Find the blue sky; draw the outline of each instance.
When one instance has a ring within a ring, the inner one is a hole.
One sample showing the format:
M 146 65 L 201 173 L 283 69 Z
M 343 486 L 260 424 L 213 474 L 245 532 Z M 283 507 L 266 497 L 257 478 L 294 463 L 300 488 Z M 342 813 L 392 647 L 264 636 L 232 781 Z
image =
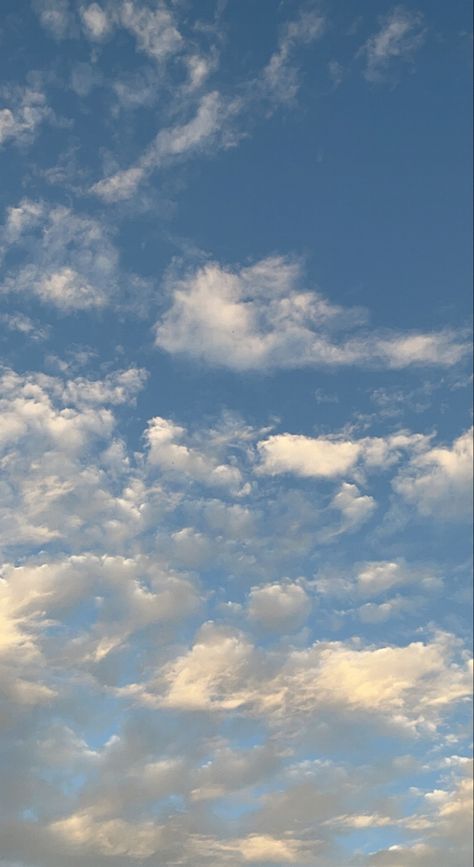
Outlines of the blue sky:
M 4 0 L 0 28 L 0 213 L 1 488 L 0 677 L 2 684 L 0 830 L 0 867 L 128 867 L 136 865 L 379 867 L 468 867 L 470 853 L 471 533 L 472 437 L 470 347 L 471 299 L 471 11 L 467 2 L 364 3 L 236 0 L 31 0 Z

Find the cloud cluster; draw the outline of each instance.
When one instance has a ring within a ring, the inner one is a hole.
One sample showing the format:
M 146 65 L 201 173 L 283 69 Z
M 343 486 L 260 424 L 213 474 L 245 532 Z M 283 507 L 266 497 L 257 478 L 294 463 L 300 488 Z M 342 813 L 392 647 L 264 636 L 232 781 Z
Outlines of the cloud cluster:
M 0 678 L 7 709 L 1 723 L 10 754 L 5 771 L 9 794 L 0 794 L 4 857 L 40 867 L 128 865 L 154 858 L 182 865 L 311 864 L 317 858 L 330 867 L 341 862 L 340 840 L 348 831 L 401 828 L 409 850 L 413 825 L 433 857 L 463 825 L 464 783 L 455 781 L 430 799 L 421 792 L 417 809 L 402 819 L 402 805 L 373 801 L 368 767 L 356 769 L 308 759 L 308 744 L 333 747 L 363 731 L 396 740 L 402 752 L 413 741 L 430 744 L 461 711 L 471 688 L 468 655 L 462 642 L 445 633 L 431 633 L 409 641 L 369 641 L 356 637 L 321 638 L 309 631 L 311 610 L 322 630 L 321 598 L 335 592 L 340 609 L 360 607 L 359 624 L 383 622 L 383 613 L 366 607 L 372 605 L 408 604 L 407 592 L 430 593 L 437 576 L 397 560 L 368 560 L 353 569 L 352 577 L 326 582 L 290 572 L 318 545 L 316 522 L 325 522 L 323 504 L 315 512 L 284 484 L 275 464 L 256 471 L 271 438 L 230 415 L 203 430 L 155 415 L 145 428 L 141 451 L 130 451 L 120 434 L 120 414 L 128 412 L 145 381 L 146 372 L 133 367 L 96 377 L 15 373 L 5 368 L 0 383 L 2 485 L 0 599 Z M 362 437 L 340 455 L 310 437 L 310 476 L 323 470 L 332 490 L 325 508 L 343 515 L 345 532 L 361 527 L 361 516 L 373 511 L 372 498 L 347 478 L 357 465 L 393 474 L 435 450 L 431 438 L 405 433 L 392 438 Z M 399 772 L 394 764 L 385 777 L 389 789 Z M 246 805 L 242 820 L 227 819 L 238 814 L 243 799 Z

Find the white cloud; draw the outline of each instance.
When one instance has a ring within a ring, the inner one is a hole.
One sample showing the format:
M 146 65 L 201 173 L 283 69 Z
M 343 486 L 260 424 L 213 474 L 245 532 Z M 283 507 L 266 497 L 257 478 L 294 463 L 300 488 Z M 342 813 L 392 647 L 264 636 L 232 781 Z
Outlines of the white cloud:
M 407 468 L 402 470 L 393 483 L 395 491 L 416 507 L 421 515 L 446 520 L 469 519 L 472 508 L 473 432 L 472 428 L 457 438 L 450 447 L 436 447 L 414 457 Z
M 373 513 L 376 507 L 376 503 L 373 497 L 361 494 L 357 486 L 349 483 L 343 483 L 339 491 L 332 499 L 331 505 L 340 511 L 342 515 L 344 529 L 355 528 L 367 520 Z
M 404 453 L 419 452 L 426 448 L 429 443 L 429 438 L 422 435 L 401 432 L 387 437 L 366 437 L 351 440 L 340 437 L 313 437 L 285 433 L 271 436 L 257 444 L 260 462 L 256 470 L 262 474 L 276 475 L 284 473 L 291 473 L 301 477 L 318 477 L 331 479 L 348 474 L 353 474 L 359 464 L 367 469 L 387 468 L 399 461 Z M 343 487 L 332 504 L 344 513 L 352 510 L 352 517 L 361 512 L 369 513 L 373 508 L 372 498 L 361 499 L 354 485 Z
M 228 146 L 234 143 L 233 136 L 227 134 L 227 121 L 235 111 L 236 106 L 232 104 L 225 104 L 218 91 L 203 94 L 194 116 L 185 123 L 162 129 L 135 165 L 97 182 L 92 188 L 92 192 L 107 202 L 114 202 L 132 197 L 144 179 L 151 173 L 169 160 L 179 158 L 197 152 L 206 150 L 216 143 L 220 146 Z
M 67 313 L 77 310 L 92 310 L 104 307 L 113 300 L 120 304 L 130 290 L 119 270 L 119 256 L 106 226 L 99 220 L 73 212 L 70 208 L 60 205 L 56 206 L 24 199 L 18 206 L 9 208 L 4 226 L 0 231 L 0 252 L 4 255 L 12 250 L 19 256 L 19 265 L 7 271 L 0 292 L 12 294 L 31 294 Z M 141 304 L 140 292 L 145 293 L 145 284 L 132 275 L 127 282 L 137 291 L 136 303 Z
M 261 85 L 265 94 L 278 102 L 291 102 L 295 97 L 299 89 L 298 70 L 294 63 L 294 56 L 301 47 L 312 43 L 323 35 L 326 25 L 326 20 L 321 14 L 315 11 L 302 11 L 298 17 L 291 21 L 287 22 L 282 31 L 278 46 L 261 74 Z
M 317 643 L 311 647 L 290 652 L 287 657 L 280 658 L 255 647 L 243 633 L 210 623 L 202 627 L 194 645 L 189 651 L 163 667 L 156 680 L 145 687 L 131 684 L 118 692 L 152 705 L 192 710 L 223 711 L 239 710 L 239 713 L 261 716 L 278 727 L 297 717 L 338 708 L 348 712 L 374 715 L 391 725 L 412 729 L 436 726 L 443 712 L 453 703 L 472 694 L 471 667 L 462 658 L 456 662 L 456 645 L 449 636 L 441 636 L 430 643 L 414 642 L 405 646 L 366 647 L 338 642 Z
M 119 7 L 119 22 L 134 35 L 139 49 L 157 61 L 162 61 L 170 55 L 178 51 L 182 43 L 182 38 L 177 28 L 171 11 L 162 4 L 154 9 L 149 8 L 141 3 L 136 3 L 131 0 L 124 0 Z
M 9 330 L 29 337 L 33 340 L 46 340 L 49 334 L 49 328 L 33 321 L 31 318 L 21 313 L 12 313 L 10 314 L 4 313 L 0 315 L 0 320 Z
M 423 16 L 418 12 L 409 10 L 401 6 L 397 6 L 382 19 L 380 30 L 370 37 L 358 54 L 364 56 L 366 61 L 365 76 L 369 81 L 378 81 L 383 79 L 393 62 L 397 60 L 407 61 L 411 59 L 424 40 L 425 32 L 423 26 Z
M 66 845 L 68 850 L 80 852 L 84 848 L 108 857 L 127 857 L 139 861 L 152 856 L 160 850 L 163 842 L 163 832 L 159 825 L 153 821 L 134 823 L 121 819 L 102 819 L 94 817 L 85 811 L 54 822 L 49 827 L 50 834 Z
M 256 863 L 261 864 L 306 864 L 311 862 L 312 846 L 303 840 L 296 839 L 290 836 L 280 838 L 269 834 L 252 834 L 245 837 L 223 841 L 204 839 L 196 841 L 195 845 L 197 854 L 207 856 L 213 859 L 211 863 L 238 864 Z
M 224 487 L 237 490 L 241 487 L 242 480 L 241 473 L 238 467 L 219 462 L 212 451 L 208 454 L 189 445 L 182 444 L 181 440 L 186 437 L 185 429 L 164 418 L 156 417 L 150 420 L 146 434 L 146 439 L 149 447 L 148 458 L 151 465 L 158 467 L 165 472 L 183 474 L 189 478 L 211 486 Z
M 266 630 L 278 632 L 290 632 L 302 627 L 308 618 L 311 610 L 311 602 L 303 587 L 297 583 L 285 582 L 269 584 L 251 588 L 248 599 L 248 615 L 250 619 Z
M 40 90 L 29 87 L 15 89 L 9 93 L 5 87 L 6 93 L 1 95 L 10 97 L 11 107 L 0 107 L 0 146 L 11 141 L 21 144 L 28 144 L 32 142 L 41 125 L 54 118 L 54 114 L 48 105 L 44 94 Z
M 337 442 L 322 438 L 312 438 L 300 435 L 283 434 L 271 436 L 257 445 L 262 459 L 260 467 L 260 472 L 274 475 L 288 472 L 305 477 L 319 476 L 329 478 L 347 473 L 354 467 L 362 450 L 358 442 L 344 441 Z
M 361 311 L 333 305 L 318 293 L 301 289 L 301 267 L 298 262 L 275 256 L 239 270 L 231 270 L 212 263 L 200 268 L 183 279 L 169 282 L 170 306 L 156 325 L 156 345 L 168 352 L 197 358 L 207 363 L 242 371 L 316 366 L 331 367 L 358 365 L 400 368 L 412 365 L 452 365 L 467 353 L 467 345 L 455 333 L 443 332 L 428 334 L 397 334 L 361 331 L 361 326 L 364 318 Z
M 101 6 L 95 2 L 85 7 L 81 7 L 80 12 L 81 18 L 87 34 L 91 39 L 99 41 L 103 39 L 109 34 L 111 27 L 111 23 L 107 14 Z

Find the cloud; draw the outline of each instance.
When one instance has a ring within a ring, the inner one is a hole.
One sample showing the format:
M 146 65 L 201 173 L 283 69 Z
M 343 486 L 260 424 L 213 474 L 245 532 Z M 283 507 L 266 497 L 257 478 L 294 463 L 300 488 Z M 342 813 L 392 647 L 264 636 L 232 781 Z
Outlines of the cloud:
M 69 0 L 34 0 L 34 7 L 39 17 L 41 25 L 50 32 L 53 37 L 59 40 L 71 36 L 74 32 L 74 17 L 69 4 Z
M 80 12 L 81 17 L 86 34 L 93 40 L 101 41 L 110 34 L 111 26 L 110 18 L 101 6 L 95 2 L 89 5 L 81 7 Z
M 49 328 L 33 321 L 31 318 L 21 313 L 0 314 L 0 320 L 6 327 L 10 331 L 30 337 L 33 340 L 46 340 L 49 334 Z
M 281 659 L 254 646 L 243 633 L 209 623 L 202 627 L 191 649 L 162 668 L 156 680 L 145 688 L 131 684 L 118 692 L 152 705 L 187 710 L 215 712 L 237 710 L 243 715 L 260 716 L 276 728 L 293 718 L 337 708 L 346 712 L 374 715 L 392 725 L 410 729 L 436 726 L 444 709 L 471 694 L 471 667 L 462 659 L 453 663 L 456 651 L 451 638 L 442 635 L 431 643 L 414 642 L 405 646 L 362 647 L 338 642 L 317 643 L 303 650 L 294 650 Z
M 309 617 L 311 609 L 311 602 L 303 587 L 297 583 L 286 582 L 284 583 L 275 583 L 251 588 L 248 599 L 248 617 L 259 626 L 267 630 L 277 632 L 291 632 L 301 627 Z
M 446 520 L 469 520 L 472 509 L 473 432 L 471 428 L 453 441 L 452 446 L 436 447 L 414 457 L 407 468 L 403 469 L 393 482 L 394 490 L 416 508 L 421 516 Z
M 263 70 L 260 81 L 264 94 L 279 103 L 289 103 L 293 101 L 299 89 L 298 70 L 294 63 L 294 56 L 302 46 L 310 44 L 322 36 L 326 27 L 326 21 L 323 15 L 313 10 L 301 11 L 296 18 L 286 23 L 282 30 L 278 46 Z
M 410 61 L 415 53 L 422 44 L 425 36 L 425 31 L 423 25 L 423 16 L 418 12 L 409 10 L 401 6 L 397 6 L 382 19 L 379 31 L 369 38 L 365 45 L 359 50 L 359 55 L 364 57 L 366 62 L 365 75 L 368 81 L 375 82 L 382 80 L 390 70 L 393 63 L 398 60 Z
M 368 469 L 387 468 L 399 461 L 404 453 L 424 451 L 430 442 L 429 438 L 419 434 L 401 432 L 385 437 L 366 437 L 351 440 L 340 437 L 313 437 L 286 433 L 273 435 L 257 443 L 257 449 L 260 459 L 257 469 L 258 473 L 273 475 L 288 473 L 305 478 L 318 477 L 330 479 L 353 473 L 358 465 Z M 333 506 L 346 513 L 347 518 L 352 509 L 352 517 L 357 512 L 368 512 L 374 508 L 370 498 L 361 500 L 354 485 L 348 485 L 340 490 L 333 502 Z
M 153 141 L 136 164 L 111 176 L 97 182 L 92 188 L 92 192 L 107 202 L 113 202 L 131 198 L 147 176 L 170 160 L 177 159 L 198 152 L 205 151 L 213 145 L 228 147 L 234 143 L 233 135 L 227 135 L 227 121 L 235 111 L 235 105 L 224 102 L 217 90 L 203 95 L 194 116 L 188 122 L 160 130 Z
M 150 420 L 145 436 L 149 447 L 148 460 L 152 466 L 156 466 L 166 472 L 179 474 L 208 485 L 238 490 L 242 482 L 240 470 L 236 467 L 221 463 L 212 452 L 206 454 L 202 451 L 179 442 L 187 435 L 185 429 L 164 418 L 156 417 Z
M 137 3 L 125 0 L 121 4 L 119 10 L 119 22 L 134 35 L 139 49 L 157 61 L 161 61 L 178 50 L 181 46 L 183 40 L 177 28 L 171 11 L 163 5 L 153 9 L 149 8 L 141 3 Z
M 373 513 L 376 507 L 376 503 L 373 497 L 366 495 L 362 495 L 356 485 L 348 483 L 343 483 L 339 491 L 332 499 L 331 505 L 340 511 L 342 515 L 344 528 L 353 528 L 357 527 L 368 519 Z
M 458 766 L 458 770 L 447 781 L 445 787 L 424 793 L 424 811 L 407 819 L 406 824 L 415 831 L 421 828 L 424 832 L 424 839 L 411 844 L 397 844 L 372 854 L 368 862 L 373 867 L 441 867 L 449 861 L 456 867 L 463 867 L 472 860 L 472 819 L 473 803 L 472 762 L 467 760 Z
M 240 371 L 279 369 L 317 366 L 332 367 L 351 365 L 403 368 L 412 365 L 452 365 L 467 353 L 467 345 L 453 332 L 448 331 L 429 334 L 409 334 L 371 331 L 367 333 L 360 328 L 365 318 L 360 310 L 345 309 L 328 301 L 318 293 L 301 289 L 301 266 L 297 261 L 275 256 L 238 270 L 225 269 L 216 263 L 210 263 L 180 280 L 169 280 L 170 306 L 156 325 L 156 345 L 169 353 L 196 358 L 206 363 Z
M 16 295 L 32 295 L 66 313 L 81 310 L 97 310 L 114 301 L 119 304 L 129 290 L 119 270 L 119 255 L 107 227 L 100 221 L 86 215 L 76 213 L 63 205 L 51 205 L 41 201 L 22 200 L 17 206 L 8 208 L 6 220 L 0 232 L 0 252 L 4 258 L 6 274 L 0 292 Z M 130 275 L 128 282 L 132 289 L 138 290 L 138 304 L 141 304 L 140 291 L 145 295 L 145 283 Z M 19 263 L 8 270 L 8 257 L 12 252 Z
M 11 107 L 0 108 L 0 147 L 5 144 L 11 142 L 23 145 L 31 144 L 37 134 L 40 127 L 45 123 L 54 119 L 54 114 L 47 102 L 43 92 L 33 87 L 24 87 L 10 88 L 4 87 L 1 95 L 10 102 Z
M 196 848 L 198 853 L 205 854 L 215 859 L 219 857 L 219 863 L 240 864 L 254 863 L 263 864 L 306 864 L 311 862 L 312 846 L 304 841 L 290 837 L 280 838 L 267 834 L 252 834 L 245 837 L 228 841 L 208 840 L 200 840 Z

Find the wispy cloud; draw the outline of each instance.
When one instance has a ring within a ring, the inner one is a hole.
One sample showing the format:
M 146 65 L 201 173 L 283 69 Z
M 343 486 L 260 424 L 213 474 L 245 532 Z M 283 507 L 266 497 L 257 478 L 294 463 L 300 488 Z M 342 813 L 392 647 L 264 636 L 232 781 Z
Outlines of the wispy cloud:
M 368 39 L 364 46 L 359 50 L 359 55 L 365 59 L 365 77 L 372 82 L 383 80 L 387 73 L 391 71 L 393 64 L 399 61 L 411 61 L 415 53 L 421 46 L 425 37 L 425 29 L 421 13 L 407 9 L 402 6 L 398 6 L 381 19 L 380 29 Z

